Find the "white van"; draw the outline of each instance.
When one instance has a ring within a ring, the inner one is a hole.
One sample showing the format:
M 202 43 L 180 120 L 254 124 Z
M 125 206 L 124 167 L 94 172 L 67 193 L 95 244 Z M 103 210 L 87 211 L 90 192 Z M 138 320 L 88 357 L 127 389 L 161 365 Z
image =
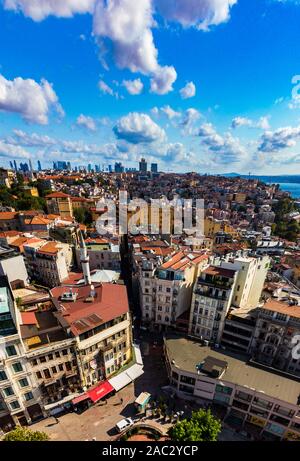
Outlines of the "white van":
M 125 418 L 117 423 L 116 426 L 117 431 L 120 433 L 134 424 L 134 421 L 130 418 Z

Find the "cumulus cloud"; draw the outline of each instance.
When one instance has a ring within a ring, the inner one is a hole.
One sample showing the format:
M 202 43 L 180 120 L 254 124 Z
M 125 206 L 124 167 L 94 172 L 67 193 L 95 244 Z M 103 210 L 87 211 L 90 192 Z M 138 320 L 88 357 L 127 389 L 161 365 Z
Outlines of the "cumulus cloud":
M 182 133 L 184 135 L 192 135 L 197 133 L 196 129 L 194 127 L 194 123 L 199 119 L 201 115 L 199 111 L 193 108 L 189 108 L 184 112 L 183 117 L 180 123 L 180 124 L 183 128 Z
M 196 88 L 194 83 L 193 82 L 189 82 L 180 90 L 180 94 L 182 99 L 186 99 L 194 97 L 196 93 Z
M 21 130 L 17 129 L 13 130 L 13 136 L 7 137 L 7 142 L 11 144 L 24 146 L 29 147 L 46 147 L 55 145 L 57 142 L 57 140 L 46 135 L 40 135 L 35 133 L 29 134 Z
M 270 128 L 269 122 L 269 118 L 266 116 L 260 117 L 260 119 L 256 121 L 254 120 L 249 119 L 251 118 L 236 116 L 238 117 L 233 118 L 231 125 L 233 129 L 244 126 L 252 128 L 257 128 L 261 129 L 266 130 Z
M 17 158 L 30 158 L 30 154 L 22 147 L 14 144 L 11 144 L 5 141 L 0 139 L 0 157 Z
M 266 131 L 261 137 L 259 146 L 258 150 L 262 152 L 277 152 L 283 149 L 292 147 L 296 145 L 297 141 L 300 137 L 300 126 L 292 127 L 291 126 L 280 128 L 274 131 Z
M 63 111 L 59 103 L 58 98 L 51 84 L 46 80 L 42 79 L 40 83 L 38 83 L 32 79 L 25 79 L 18 77 L 13 80 L 7 80 L 4 76 L 0 75 L 0 110 L 18 113 L 28 122 L 43 124 L 48 124 L 48 116 L 51 109 L 55 109 L 58 114 L 63 115 Z
M 107 84 L 102 80 L 101 79 L 98 83 L 98 86 L 100 90 L 103 94 L 107 94 L 113 96 L 115 96 L 115 93 L 113 89 Z
M 177 118 L 181 116 L 181 113 L 177 111 L 176 111 L 168 105 L 167 105 L 160 108 L 160 111 L 167 116 L 169 120 L 171 120 L 175 118 Z
M 134 95 L 140 95 L 143 90 L 144 85 L 143 84 L 140 78 L 133 80 L 123 80 L 122 84 L 125 87 L 129 94 Z
M 17 12 L 21 11 L 26 16 L 31 18 L 35 21 L 40 21 L 51 15 L 59 17 L 71 17 L 77 13 L 92 13 L 94 8 L 95 0 L 4 0 L 4 8 L 8 10 L 13 10 Z
M 163 141 L 166 137 L 164 130 L 157 125 L 147 114 L 133 112 L 119 119 L 113 130 L 118 139 L 122 139 L 128 142 L 133 144 L 146 143 L 151 143 L 157 141 Z
M 77 126 L 86 128 L 87 130 L 92 131 L 96 131 L 97 128 L 95 120 L 92 117 L 81 114 L 77 117 L 76 124 Z
M 138 72 L 152 77 L 151 82 L 151 91 L 158 94 L 164 94 L 172 90 L 172 85 L 177 76 L 175 69 L 170 66 L 163 67 L 158 64 L 158 52 L 155 46 L 151 27 L 154 25 L 152 0 L 140 0 L 136 3 L 131 0 L 98 0 L 96 4 L 93 23 L 93 32 L 96 37 L 101 40 L 110 40 L 112 44 L 114 57 L 117 66 L 123 69 L 127 68 L 134 72 Z
M 198 135 L 201 139 L 202 145 L 207 147 L 209 151 L 215 154 L 217 159 L 218 163 L 237 162 L 244 158 L 246 156 L 246 152 L 239 139 L 232 136 L 231 133 L 227 133 L 223 136 L 217 133 L 215 129 L 211 123 L 202 124 L 198 131 Z
M 202 30 L 208 30 L 210 26 L 215 26 L 227 21 L 230 17 L 230 10 L 232 6 L 236 4 L 238 0 L 154 0 L 156 6 L 159 12 L 166 20 L 179 23 L 184 27 L 190 27 L 192 26 Z

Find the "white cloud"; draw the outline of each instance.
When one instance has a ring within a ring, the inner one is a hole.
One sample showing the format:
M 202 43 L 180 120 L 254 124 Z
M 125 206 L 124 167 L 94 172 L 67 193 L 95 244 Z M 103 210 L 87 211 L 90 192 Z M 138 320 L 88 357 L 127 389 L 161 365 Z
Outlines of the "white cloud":
M 15 129 L 13 132 L 13 136 L 8 137 L 6 141 L 9 143 L 16 145 L 20 145 L 28 147 L 46 147 L 55 145 L 57 142 L 57 140 L 46 135 L 40 135 L 35 133 L 29 134 L 21 130 Z
M 83 115 L 84 114 L 80 114 L 77 118 L 76 123 L 77 126 L 83 127 L 89 130 L 90 131 L 96 131 L 97 128 L 95 120 L 92 117 Z
M 170 66 L 163 67 L 158 64 L 158 52 L 155 46 L 151 28 L 154 26 L 152 0 L 140 0 L 136 3 L 131 0 L 97 0 L 94 16 L 93 27 L 93 32 L 100 42 L 102 48 L 101 40 L 105 40 L 109 39 L 112 43 L 115 62 L 122 69 L 127 68 L 134 72 L 138 72 L 152 77 L 151 84 L 151 91 L 160 94 L 164 94 L 172 90 L 172 85 L 177 76 L 175 69 Z
M 30 158 L 30 155 L 23 147 L 9 143 L 4 140 L 0 140 L 0 157 L 17 158 Z
M 193 108 L 189 108 L 184 112 L 182 122 L 181 120 L 180 124 L 183 128 L 182 134 L 185 135 L 192 135 L 197 133 L 195 128 L 194 127 L 194 123 L 199 119 L 201 115 L 199 111 Z
M 214 26 L 220 24 L 229 20 L 230 16 L 230 8 L 237 3 L 238 0 L 154 0 L 155 5 L 160 13 L 166 20 L 179 23 L 184 27 L 189 27 L 193 26 L 203 30 L 208 30 L 210 26 Z
M 269 120 L 269 116 L 264 116 L 260 117 L 260 119 L 256 121 L 249 119 L 251 118 L 236 116 L 238 117 L 233 118 L 232 123 L 231 125 L 233 129 L 244 126 L 252 128 L 257 128 L 261 129 L 266 130 L 270 128 Z
M 98 86 L 100 90 L 103 94 L 107 94 L 111 96 L 115 96 L 118 97 L 117 93 L 115 93 L 113 89 L 107 84 L 102 80 L 101 79 L 98 83 Z
M 173 66 L 167 66 L 161 67 L 159 65 L 150 83 L 151 85 L 151 92 L 158 94 L 163 95 L 173 90 L 173 84 L 177 78 L 177 72 Z
M 262 152 L 277 152 L 283 149 L 289 148 L 295 146 L 297 141 L 300 137 L 300 126 L 294 127 L 287 126 L 289 127 L 283 127 L 278 129 L 274 131 L 267 131 L 261 136 L 260 143 L 258 150 Z
M 164 130 L 157 125 L 147 114 L 133 112 L 119 119 L 113 130 L 118 139 L 122 139 L 127 141 L 133 144 L 146 143 L 151 143 L 157 141 L 163 141 L 166 137 Z
M 137 95 L 141 94 L 142 91 L 144 86 L 139 77 L 138 79 L 132 80 L 123 80 L 122 84 L 127 90 L 129 94 L 133 95 Z
M 215 158 L 218 163 L 223 164 L 229 162 L 238 162 L 246 158 L 246 151 L 244 147 L 240 142 L 238 138 L 233 137 L 231 133 L 227 133 L 223 136 L 217 133 L 215 129 L 211 123 L 206 123 L 202 124 L 198 131 L 198 135 L 201 139 L 201 143 L 208 148 L 209 151 L 215 154 Z
M 169 118 L 167 119 L 173 120 L 171 119 L 177 118 L 181 116 L 181 113 L 173 109 L 168 105 L 161 107 L 160 110 L 162 112 Z
M 186 99 L 194 97 L 196 93 L 196 88 L 194 83 L 193 82 L 189 82 L 180 90 L 180 94 L 182 99 Z
M 46 80 L 42 79 L 40 84 L 32 79 L 25 79 L 18 77 L 11 81 L 0 75 L 0 110 L 11 112 L 19 113 L 26 121 L 41 124 L 47 124 L 49 112 L 53 107 L 62 116 L 63 111 L 58 101 L 58 98 L 50 83 Z
M 4 8 L 9 10 L 22 11 L 24 15 L 31 18 L 36 21 L 40 21 L 51 15 L 59 17 L 71 17 L 77 13 L 92 13 L 94 8 L 95 0 L 4 0 Z

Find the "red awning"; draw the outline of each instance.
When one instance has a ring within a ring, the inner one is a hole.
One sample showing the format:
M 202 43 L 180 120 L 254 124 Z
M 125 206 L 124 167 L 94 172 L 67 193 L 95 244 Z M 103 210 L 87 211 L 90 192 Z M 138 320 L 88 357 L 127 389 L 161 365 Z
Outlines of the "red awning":
M 89 395 L 86 393 L 84 394 L 83 394 L 77 397 L 72 400 L 72 404 L 75 405 L 82 401 L 89 399 Z
M 107 381 L 106 381 L 102 383 L 95 388 L 87 392 L 87 393 L 89 397 L 94 403 L 104 397 L 111 392 L 115 390 L 114 389 L 111 384 Z

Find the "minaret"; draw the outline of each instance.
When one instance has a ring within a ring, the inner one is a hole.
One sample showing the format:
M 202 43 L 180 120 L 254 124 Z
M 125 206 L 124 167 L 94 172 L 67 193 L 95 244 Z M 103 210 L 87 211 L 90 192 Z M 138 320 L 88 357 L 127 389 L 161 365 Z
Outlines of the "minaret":
M 80 253 L 80 260 L 82 268 L 85 284 L 90 285 L 91 285 L 91 276 L 90 271 L 89 258 L 85 242 L 83 238 L 82 232 L 79 233 Z

